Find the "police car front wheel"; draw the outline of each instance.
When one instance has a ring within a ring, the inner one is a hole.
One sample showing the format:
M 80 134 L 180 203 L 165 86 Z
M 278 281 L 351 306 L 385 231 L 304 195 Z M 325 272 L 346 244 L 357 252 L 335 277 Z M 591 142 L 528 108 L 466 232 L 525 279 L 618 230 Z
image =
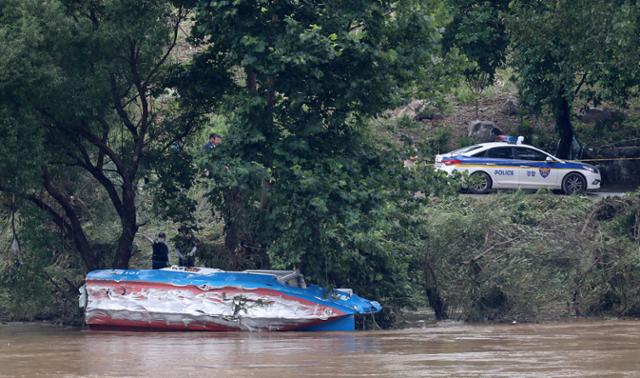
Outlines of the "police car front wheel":
M 586 192 L 587 184 L 585 178 L 581 174 L 574 172 L 570 172 L 572 173 L 567 174 L 563 180 L 562 185 L 562 189 L 564 193 L 569 195 L 574 194 L 580 194 Z
M 488 193 L 491 189 L 492 185 L 492 181 L 488 174 L 484 172 L 475 172 L 470 175 L 471 181 L 469 187 L 469 191 L 474 194 L 484 194 Z

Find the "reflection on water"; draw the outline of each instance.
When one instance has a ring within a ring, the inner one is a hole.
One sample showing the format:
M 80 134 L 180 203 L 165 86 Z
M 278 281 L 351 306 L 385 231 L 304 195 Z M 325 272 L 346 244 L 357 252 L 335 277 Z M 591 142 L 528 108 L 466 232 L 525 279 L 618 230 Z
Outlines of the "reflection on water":
M 350 333 L 202 333 L 102 332 L 29 324 L 0 325 L 0 376 L 122 377 L 127 376 L 185 377 L 229 376 L 238 377 L 322 377 L 351 376 L 402 377 L 437 376 L 502 376 L 506 377 L 561 376 L 565 377 L 640 376 L 640 321 L 580 321 L 582 322 L 514 325 L 466 325 L 451 323 L 420 329 Z

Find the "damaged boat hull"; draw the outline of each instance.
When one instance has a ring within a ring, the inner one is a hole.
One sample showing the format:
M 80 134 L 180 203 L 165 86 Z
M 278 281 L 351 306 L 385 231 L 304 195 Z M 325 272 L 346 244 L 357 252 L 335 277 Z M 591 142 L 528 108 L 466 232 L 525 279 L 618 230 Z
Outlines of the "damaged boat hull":
M 85 321 L 91 328 L 106 329 L 174 330 L 179 331 L 349 331 L 355 329 L 355 315 L 376 313 L 381 309 L 378 302 L 366 300 L 347 291 L 338 289 L 330 292 L 315 285 L 306 286 L 294 272 L 274 274 L 270 271 L 225 272 L 215 269 L 199 268 L 187 269 L 174 267 L 160 270 L 102 270 L 90 272 L 81 291 L 81 304 L 85 309 Z

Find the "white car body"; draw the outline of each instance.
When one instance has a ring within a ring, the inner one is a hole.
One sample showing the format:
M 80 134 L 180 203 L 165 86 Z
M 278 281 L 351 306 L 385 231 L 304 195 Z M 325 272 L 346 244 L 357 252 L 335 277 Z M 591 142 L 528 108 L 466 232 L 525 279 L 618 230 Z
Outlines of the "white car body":
M 565 179 L 569 177 L 575 179 L 577 174 L 585 179 L 586 186 L 582 191 L 599 189 L 601 181 L 601 175 L 597 168 L 589 164 L 561 160 L 552 155 L 530 145 L 501 142 L 494 142 L 474 145 L 436 156 L 435 168 L 451 175 L 455 172 L 465 172 L 471 175 L 477 172 L 484 172 L 490 177 L 491 181 L 488 189 L 497 189 L 504 188 L 515 189 L 519 188 L 530 189 L 542 188 L 567 190 Z M 480 173 L 475 176 L 484 176 Z

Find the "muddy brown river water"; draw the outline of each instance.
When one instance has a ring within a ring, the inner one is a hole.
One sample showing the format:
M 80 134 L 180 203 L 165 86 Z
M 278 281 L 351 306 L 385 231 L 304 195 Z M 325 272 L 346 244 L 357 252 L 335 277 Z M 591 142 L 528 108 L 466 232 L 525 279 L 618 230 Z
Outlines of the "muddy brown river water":
M 101 332 L 34 324 L 0 324 L 0 377 L 115 377 L 138 376 L 165 377 L 384 377 L 447 377 L 451 376 L 528 377 L 548 376 L 559 377 L 640 377 L 640 321 L 580 321 L 565 323 L 492 325 L 466 325 L 458 323 L 444 323 L 431 327 L 416 329 L 346 333 L 210 333 Z

